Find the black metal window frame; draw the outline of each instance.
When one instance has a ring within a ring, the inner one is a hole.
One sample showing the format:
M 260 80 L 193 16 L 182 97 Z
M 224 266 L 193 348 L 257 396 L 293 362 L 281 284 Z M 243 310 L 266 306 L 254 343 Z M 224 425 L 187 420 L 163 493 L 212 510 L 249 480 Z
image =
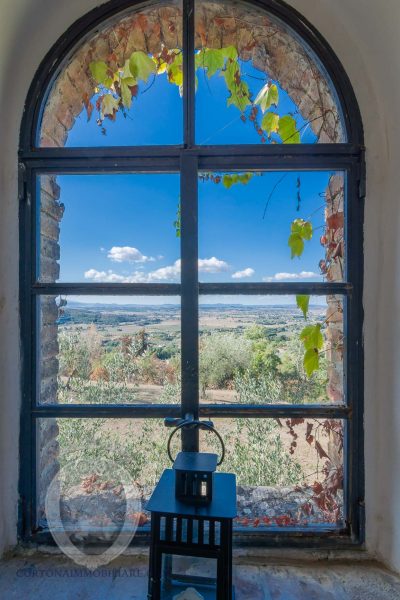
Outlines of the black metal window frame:
M 335 88 L 342 111 L 348 142 L 335 144 L 253 145 L 199 146 L 195 142 L 194 0 L 183 0 L 183 101 L 184 141 L 178 146 L 67 148 L 42 148 L 36 145 L 41 117 L 49 89 L 75 47 L 99 25 L 122 11 L 142 6 L 137 0 L 112 0 L 107 4 L 93 10 L 72 25 L 45 57 L 29 90 L 22 123 L 19 154 L 21 345 L 23 362 L 20 449 L 20 503 L 19 534 L 22 541 L 53 542 L 49 532 L 38 530 L 35 523 L 36 505 L 36 436 L 38 419 L 47 417 L 68 418 L 158 418 L 183 416 L 189 412 L 196 417 L 241 417 L 260 418 L 303 417 L 343 419 L 346 423 L 344 458 L 346 528 L 340 531 L 333 528 L 254 531 L 241 531 L 235 534 L 235 543 L 247 545 L 273 545 L 335 547 L 363 544 L 364 538 L 363 386 L 363 314 L 362 301 L 363 279 L 363 212 L 365 192 L 365 173 L 362 123 L 357 103 L 346 73 L 332 50 L 316 30 L 296 11 L 279 0 L 248 0 L 252 5 L 268 11 L 285 22 L 307 43 L 323 65 Z M 297 283 L 198 283 L 198 171 L 283 170 L 302 170 L 342 170 L 346 176 L 345 221 L 346 243 L 346 276 L 343 282 Z M 346 405 L 227 405 L 199 404 L 198 359 L 198 325 L 199 295 L 233 295 L 334 294 L 344 296 L 344 327 L 347 346 L 344 361 Z M 181 180 L 181 284 L 39 283 L 37 276 L 37 177 L 42 174 L 135 173 L 179 173 Z M 39 405 L 37 400 L 38 338 L 38 301 L 43 294 L 56 296 L 61 294 L 181 296 L 182 395 L 180 405 Z M 198 435 L 187 431 L 182 438 L 183 450 L 198 450 Z M 137 535 L 133 542 L 148 541 L 147 534 Z

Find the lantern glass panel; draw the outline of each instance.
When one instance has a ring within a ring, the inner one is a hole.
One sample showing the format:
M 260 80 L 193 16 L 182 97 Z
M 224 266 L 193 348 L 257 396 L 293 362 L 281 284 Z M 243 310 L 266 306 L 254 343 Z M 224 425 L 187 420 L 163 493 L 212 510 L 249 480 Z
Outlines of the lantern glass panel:
M 162 563 L 161 594 L 162 600 L 217 600 L 217 559 L 213 558 L 186 556 L 171 554 L 162 554 Z

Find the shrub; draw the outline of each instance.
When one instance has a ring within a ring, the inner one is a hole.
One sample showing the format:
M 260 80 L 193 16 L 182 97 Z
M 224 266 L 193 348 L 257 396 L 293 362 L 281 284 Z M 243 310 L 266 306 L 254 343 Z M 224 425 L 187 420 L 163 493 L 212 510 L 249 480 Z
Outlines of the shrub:
M 222 469 L 236 474 L 240 485 L 255 486 L 288 486 L 302 483 L 304 478 L 301 465 L 290 456 L 281 439 L 279 432 L 279 427 L 275 420 L 271 419 L 239 419 L 232 420 L 232 427 L 221 419 L 221 423 L 216 425 L 224 440 L 226 448 L 226 456 Z M 219 452 L 219 443 L 213 435 L 209 433 L 207 441 L 213 451 Z
M 231 333 L 212 333 L 212 334 L 200 336 L 200 383 L 203 394 L 207 388 L 227 388 L 234 379 L 237 374 L 243 371 L 250 366 L 251 358 L 251 341 Z
M 260 403 L 265 403 L 265 404 L 282 402 L 283 394 L 283 386 L 280 380 L 269 371 L 258 377 L 254 375 L 252 370 L 247 370 L 242 374 L 237 375 L 235 379 L 235 388 L 238 401 L 245 404 Z
M 89 349 L 81 329 L 74 332 L 66 330 L 60 332 L 58 337 L 59 347 L 59 374 L 69 378 L 74 377 L 79 377 L 84 379 L 88 379 L 91 371 Z

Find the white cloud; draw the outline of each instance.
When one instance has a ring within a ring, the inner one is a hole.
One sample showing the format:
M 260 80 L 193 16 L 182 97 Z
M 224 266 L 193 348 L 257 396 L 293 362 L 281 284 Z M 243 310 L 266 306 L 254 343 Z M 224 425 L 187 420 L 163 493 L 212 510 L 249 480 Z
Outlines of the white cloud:
M 153 261 L 156 259 L 153 257 L 149 257 L 144 255 L 136 248 L 128 246 L 118 247 L 120 246 L 114 246 L 108 252 L 107 256 L 111 261 L 120 263 L 122 262 L 141 263 Z
M 253 276 L 255 272 L 254 269 L 250 268 L 245 268 L 244 270 L 240 271 L 238 271 L 232 274 L 232 278 L 235 279 L 240 279 L 249 277 Z
M 226 262 L 215 257 L 212 257 L 208 259 L 199 259 L 198 264 L 199 272 L 210 273 L 217 273 L 222 272 L 228 270 L 229 266 Z
M 84 273 L 85 279 L 89 279 L 93 281 L 103 282 L 118 283 L 125 283 L 127 278 L 123 276 L 118 275 L 114 273 L 110 270 L 106 271 L 98 271 L 94 269 L 90 269 Z
M 114 283 L 154 283 L 175 280 L 179 278 L 181 270 L 181 261 L 179 258 L 171 265 L 154 270 L 147 273 L 137 270 L 131 274 L 126 276 L 116 274 L 112 270 L 104 271 L 98 271 L 95 269 L 90 269 L 84 273 L 84 277 L 93 281 L 98 281 Z M 208 259 L 199 259 L 199 272 L 214 273 L 228 270 L 228 264 L 224 261 L 220 260 L 215 257 Z
M 294 273 L 280 272 L 275 274 L 275 275 L 263 278 L 263 281 L 268 282 L 276 281 L 293 280 L 311 279 L 320 277 L 320 274 L 313 272 L 303 271 L 299 273 Z
M 180 265 L 175 264 L 179 261 L 177 261 L 174 265 L 158 269 L 147 274 L 141 271 L 137 270 L 130 275 L 125 276 L 116 274 L 112 270 L 104 271 L 98 271 L 94 269 L 90 269 L 84 273 L 84 277 L 93 281 L 113 283 L 151 283 L 174 279 L 176 279 L 180 272 Z
M 174 262 L 173 265 L 162 267 L 154 271 L 152 271 L 147 274 L 142 274 L 147 278 L 147 282 L 156 282 L 168 280 L 173 280 L 178 278 L 180 274 L 181 268 L 181 260 L 179 259 Z

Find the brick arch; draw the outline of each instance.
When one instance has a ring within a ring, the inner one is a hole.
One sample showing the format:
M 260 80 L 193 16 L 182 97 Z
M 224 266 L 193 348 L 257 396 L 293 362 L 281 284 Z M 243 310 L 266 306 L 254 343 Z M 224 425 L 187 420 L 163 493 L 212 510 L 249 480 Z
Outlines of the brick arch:
M 234 45 L 243 61 L 251 60 L 254 66 L 270 78 L 277 81 L 293 100 L 304 120 L 309 122 L 319 142 L 332 143 L 343 141 L 344 135 L 337 101 L 325 75 L 310 51 L 281 23 L 252 7 L 241 8 L 233 3 L 228 15 L 226 5 L 204 2 L 200 7 L 196 27 L 196 47 L 219 48 Z M 164 6 L 147 8 L 120 18 L 96 32 L 79 47 L 66 64 L 53 85 L 47 99 L 40 130 L 40 145 L 47 147 L 63 147 L 76 119 L 82 111 L 84 94 L 92 97 L 95 85 L 90 73 L 89 65 L 92 60 L 114 60 L 115 65 L 122 65 L 132 52 L 139 50 L 152 54 L 160 52 L 163 44 L 169 49 L 182 47 L 181 14 L 179 8 Z M 59 225 L 63 215 L 59 186 L 54 176 L 42 176 L 41 181 L 41 277 L 44 282 L 55 282 L 59 276 Z M 57 403 L 58 344 L 57 339 L 57 306 L 54 298 L 46 298 L 41 305 L 42 331 L 41 350 L 44 367 L 41 376 L 41 402 Z M 40 426 L 39 468 L 41 496 L 38 505 L 43 507 L 44 493 L 58 468 L 58 429 L 55 419 L 43 420 Z M 343 395 L 340 339 L 343 333 L 341 321 L 333 316 L 328 328 L 328 339 L 338 346 L 330 350 L 329 358 L 332 363 L 327 390 L 329 399 L 341 402 Z M 344 184 L 340 176 L 332 179 L 326 193 L 326 217 L 343 211 Z M 336 259 L 331 261 L 327 276 L 331 280 L 337 280 L 342 262 Z M 337 313 L 337 299 L 328 297 L 328 316 Z M 343 228 L 327 232 L 330 239 L 338 241 L 343 235 Z
M 319 142 L 331 143 L 344 141 L 344 134 L 335 93 L 317 60 L 306 46 L 283 24 L 252 7 L 244 9 L 236 5 L 228 6 L 204 1 L 199 8 L 196 23 L 196 47 L 219 48 L 234 45 L 243 61 L 252 61 L 253 66 L 275 81 L 287 92 L 305 121 L 310 121 L 310 126 L 316 135 Z M 181 47 L 182 41 L 181 13 L 178 8 L 165 6 L 144 9 L 119 19 L 95 34 L 78 48 L 60 74 L 50 92 L 43 116 L 40 139 L 40 146 L 64 147 L 69 132 L 83 107 L 82 99 L 85 94 L 92 96 L 95 85 L 90 73 L 89 64 L 92 60 L 101 60 L 121 66 L 134 50 L 154 54 L 160 52 L 163 45 L 170 49 Z

